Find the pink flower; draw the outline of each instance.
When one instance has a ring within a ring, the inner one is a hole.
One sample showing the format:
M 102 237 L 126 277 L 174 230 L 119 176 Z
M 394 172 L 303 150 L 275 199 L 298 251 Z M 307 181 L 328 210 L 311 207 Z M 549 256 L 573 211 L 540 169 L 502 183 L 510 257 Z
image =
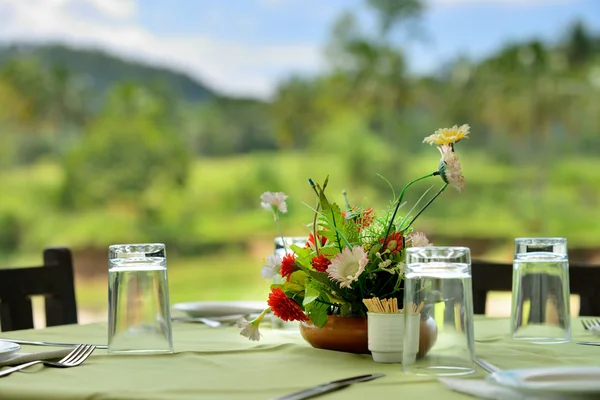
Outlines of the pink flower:
M 260 196 L 261 202 L 261 206 L 267 210 L 276 212 L 276 211 L 280 212 L 284 214 L 287 212 L 287 208 L 286 199 L 289 197 L 282 192 L 275 192 L 277 193 L 269 192 L 265 192 Z
M 456 188 L 457 191 L 461 192 L 465 185 L 465 180 L 461 168 L 458 156 L 453 150 L 451 146 L 447 144 L 438 147 L 441 154 L 441 159 L 439 171 L 440 175 L 445 182 Z
M 341 288 L 346 287 L 351 288 L 352 282 L 355 282 L 364 270 L 366 265 L 368 262 L 368 258 L 362 246 L 356 246 L 351 249 L 346 248 L 333 259 L 327 270 L 330 279 L 339 282 Z
M 419 232 L 415 232 L 410 234 L 409 233 L 408 239 L 411 243 L 412 248 L 413 247 L 421 247 L 430 246 L 432 245 L 429 241 L 424 233 Z

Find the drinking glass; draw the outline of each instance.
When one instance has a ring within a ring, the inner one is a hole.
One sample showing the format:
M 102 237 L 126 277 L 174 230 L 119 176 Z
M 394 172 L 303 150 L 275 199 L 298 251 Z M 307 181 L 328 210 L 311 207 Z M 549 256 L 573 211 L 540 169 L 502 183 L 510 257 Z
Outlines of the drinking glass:
M 404 372 L 422 375 L 462 375 L 474 372 L 473 304 L 472 297 L 471 264 L 470 249 L 463 247 L 442 247 L 427 246 L 406 249 L 406 264 L 404 298 L 405 328 L 406 332 L 413 332 L 417 328 L 410 325 L 419 324 L 419 332 L 418 351 L 410 351 L 414 345 L 414 335 L 405 335 L 402 368 Z M 418 320 L 409 318 L 416 313 L 421 314 Z
M 308 237 L 304 236 L 293 236 L 291 237 L 277 237 L 274 239 L 275 249 L 275 254 L 281 256 L 279 257 L 284 257 L 286 254 L 286 247 L 288 252 L 292 252 L 290 248 L 291 245 L 295 245 L 300 247 L 304 247 L 308 241 Z M 285 240 L 285 246 L 283 245 Z
M 513 274 L 510 328 L 511 338 L 518 340 L 523 340 L 540 344 L 563 343 L 571 341 L 569 267 L 567 251 L 567 240 L 563 238 L 516 238 L 515 243 L 515 249 L 513 265 Z
M 295 237 L 276 237 L 274 240 L 274 248 L 275 254 L 282 258 L 288 253 L 291 252 L 290 245 L 296 245 L 302 248 L 307 242 L 309 237 L 297 236 Z M 299 331 L 298 322 L 292 322 L 284 321 L 273 315 L 271 320 L 272 328 L 277 330 L 294 331 Z M 273 283 L 278 284 L 283 283 L 283 279 L 279 274 L 274 278 Z
M 128 244 L 110 245 L 109 250 L 109 313 L 108 354 L 140 354 L 173 353 L 172 332 L 168 289 L 166 255 L 165 244 Z

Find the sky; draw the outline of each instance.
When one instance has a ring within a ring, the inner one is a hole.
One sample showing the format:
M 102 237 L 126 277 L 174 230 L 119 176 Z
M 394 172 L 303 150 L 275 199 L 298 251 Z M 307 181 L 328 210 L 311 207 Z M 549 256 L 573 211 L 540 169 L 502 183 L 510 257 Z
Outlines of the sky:
M 72 46 L 98 48 L 120 56 L 185 72 L 213 89 L 230 95 L 269 98 L 275 91 L 278 83 L 292 75 L 310 75 L 325 72 L 327 65 L 323 52 L 334 23 L 344 11 L 353 11 L 368 29 L 372 24 L 363 0 L 14 0 L 0 0 L 0 42 L 61 42 Z M 475 59 L 491 54 L 506 43 L 536 38 L 557 41 L 574 21 L 582 20 L 592 32 L 600 33 L 600 0 L 427 0 L 427 10 L 420 24 L 423 35 L 419 39 L 403 38 L 409 69 L 416 74 L 430 73 L 458 56 L 466 56 Z

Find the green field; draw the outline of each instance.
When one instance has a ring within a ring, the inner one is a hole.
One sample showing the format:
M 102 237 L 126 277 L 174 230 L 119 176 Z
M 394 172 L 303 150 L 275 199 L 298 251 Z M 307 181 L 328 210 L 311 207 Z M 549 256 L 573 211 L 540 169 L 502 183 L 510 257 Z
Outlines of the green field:
M 194 166 L 192 176 L 185 189 L 175 193 L 150 192 L 144 200 L 156 204 L 165 239 L 143 229 L 138 211 L 123 204 L 108 203 L 108 207 L 84 212 L 73 212 L 57 207 L 56 200 L 62 180 L 61 168 L 54 164 L 39 164 L 29 168 L 14 169 L 0 177 L 0 183 L 8 196 L 0 197 L 0 215 L 16 215 L 20 245 L 17 251 L 3 255 L 2 263 L 8 265 L 39 264 L 42 248 L 53 245 L 66 245 L 76 251 L 92 248 L 101 253 L 112 243 L 163 241 L 167 243 L 171 301 L 264 299 L 268 291 L 268 284 L 260 278 L 262 260 L 272 249 L 277 230 L 270 214 L 259 207 L 259 195 L 265 191 L 283 191 L 289 195 L 289 213 L 281 218 L 284 235 L 307 235 L 315 198 L 307 182 L 308 177 L 322 181 L 326 175 L 330 176 L 329 194 L 334 201 L 342 202 L 341 189 L 348 189 L 351 202 L 362 206 L 373 205 L 380 211 L 392 199 L 391 190 L 378 187 L 381 178 L 374 175 L 372 184 L 349 185 L 354 181 L 344 158 L 296 153 L 274 153 L 198 160 Z M 598 246 L 600 211 L 598 204 L 600 193 L 594 174 L 600 167 L 600 161 L 582 158 L 564 160 L 552 166 L 544 184 L 534 191 L 530 186 L 543 176 L 535 166 L 514 167 L 489 161 L 485 154 L 464 151 L 462 161 L 468 186 L 462 195 L 450 190 L 444 193 L 417 223 L 416 228 L 425 232 L 439 244 L 470 244 L 473 239 L 493 241 L 494 245 L 472 250 L 481 258 L 510 260 L 513 237 L 531 235 L 568 237 L 570 248 Z M 107 296 L 106 263 L 100 263 L 95 278 L 77 278 L 77 295 L 80 309 L 105 310 Z M 435 151 L 398 164 L 405 180 L 436 168 L 438 160 Z

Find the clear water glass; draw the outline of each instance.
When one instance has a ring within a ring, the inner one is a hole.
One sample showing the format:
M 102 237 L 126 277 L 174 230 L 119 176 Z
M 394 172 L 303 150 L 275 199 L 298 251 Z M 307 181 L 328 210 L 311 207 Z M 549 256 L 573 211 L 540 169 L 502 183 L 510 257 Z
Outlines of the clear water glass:
M 515 243 L 515 250 L 513 264 L 512 299 L 511 306 L 510 333 L 512 338 L 540 344 L 564 343 L 571 341 L 569 266 L 567 251 L 567 240 L 563 238 L 516 238 Z
M 409 325 L 419 323 L 418 351 L 408 351 L 416 340 L 410 335 L 404 335 L 404 350 L 402 362 L 403 371 L 410 374 L 444 376 L 469 374 L 475 372 L 474 359 L 473 310 L 470 249 L 463 247 L 444 247 L 427 246 L 406 249 L 406 265 L 404 294 L 405 326 L 406 331 L 416 331 Z M 416 323 L 414 319 L 410 320 L 412 305 L 419 310 L 420 317 Z
M 109 270 L 108 274 L 109 288 L 108 354 L 142 354 L 173 353 L 172 330 L 169 299 L 167 273 L 166 252 L 164 244 L 124 244 L 109 246 Z
M 276 237 L 274 240 L 274 250 L 275 254 L 282 258 L 289 252 L 291 252 L 290 247 L 292 244 L 300 247 L 304 247 L 308 240 L 308 237 L 302 236 L 295 236 L 293 237 Z M 271 320 L 272 328 L 276 330 L 299 332 L 299 324 L 295 321 L 284 321 L 273 315 Z M 278 284 L 283 283 L 283 279 L 279 274 L 274 278 L 273 283 Z

